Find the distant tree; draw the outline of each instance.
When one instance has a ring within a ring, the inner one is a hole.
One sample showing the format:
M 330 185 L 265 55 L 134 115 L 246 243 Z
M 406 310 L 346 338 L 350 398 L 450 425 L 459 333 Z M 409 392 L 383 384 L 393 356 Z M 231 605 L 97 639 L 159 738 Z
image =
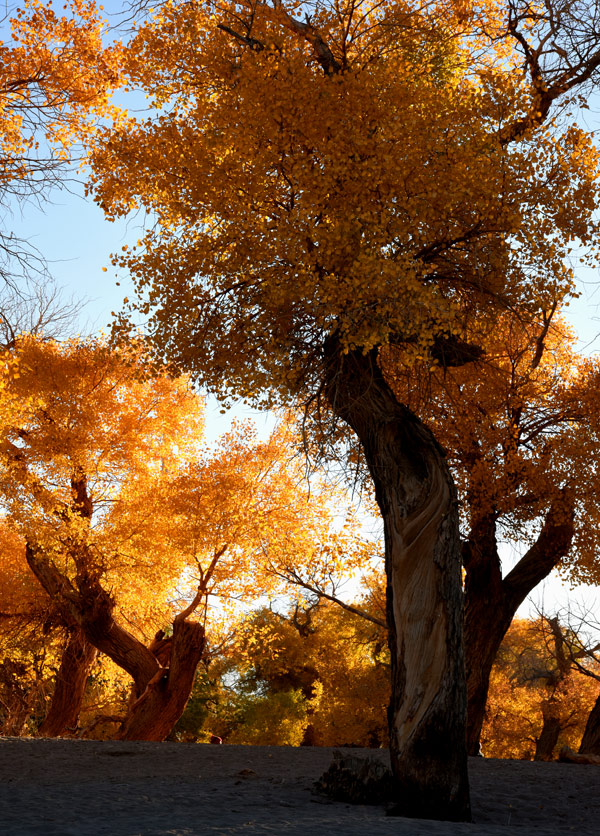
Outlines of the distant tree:
M 161 668 L 157 657 L 141 639 L 154 617 L 156 631 L 165 617 L 165 597 L 181 569 L 166 559 L 161 563 L 161 540 L 154 542 L 154 554 L 144 553 L 135 541 L 137 530 L 152 511 L 152 490 L 160 480 L 160 463 L 168 464 L 177 443 L 181 448 L 202 424 L 201 405 L 185 385 L 163 377 L 144 382 L 138 355 L 111 352 L 100 343 L 48 342 L 25 336 L 12 349 L 4 352 L 3 394 L 0 453 L 0 490 L 8 521 L 24 540 L 26 563 L 52 601 L 71 636 L 76 665 L 70 669 L 70 682 L 59 676 L 58 685 L 66 683 L 62 717 L 56 716 L 50 726 L 49 733 L 66 724 L 67 715 L 77 712 L 95 649 L 105 652 L 133 676 L 137 689 Z M 139 503 L 137 520 L 119 514 L 123 485 L 147 492 L 145 510 Z M 118 602 L 108 591 L 114 578 L 119 577 L 126 583 Z M 115 620 L 116 606 L 126 618 L 132 634 Z M 201 627 L 182 625 L 181 632 L 203 633 Z M 148 534 L 148 525 L 142 528 L 142 549 Z M 200 646 L 191 640 L 192 655 Z
M 327 746 L 342 745 L 378 746 L 387 744 L 386 708 L 389 698 L 389 661 L 386 631 L 328 601 L 312 602 L 301 600 L 281 612 L 270 609 L 261 609 L 247 617 L 237 633 L 233 647 L 226 655 L 230 673 L 235 674 L 236 683 L 230 698 L 235 710 L 233 717 L 220 728 L 229 742 Z M 287 725 L 284 740 L 280 725 L 285 717 Z
M 594 648 L 584 646 L 577 634 L 562 626 L 559 619 L 542 616 L 534 621 L 516 619 L 507 633 L 492 671 L 489 700 L 482 735 L 482 746 L 485 756 L 548 760 L 557 756 L 560 746 L 577 747 L 597 691 L 598 662 L 594 658 Z

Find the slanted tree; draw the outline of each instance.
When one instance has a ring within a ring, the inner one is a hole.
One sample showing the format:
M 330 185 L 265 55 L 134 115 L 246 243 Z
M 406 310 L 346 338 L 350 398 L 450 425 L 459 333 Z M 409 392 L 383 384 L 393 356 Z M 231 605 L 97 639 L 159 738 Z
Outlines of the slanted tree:
M 150 375 L 141 350 L 112 351 L 101 341 L 55 343 L 26 335 L 4 354 L 0 463 L 0 489 L 9 520 L 24 540 L 27 564 L 52 601 L 71 638 L 63 656 L 58 682 L 67 685 L 63 700 L 56 691 L 56 711 L 41 732 L 52 734 L 80 708 L 85 680 L 96 650 L 106 655 L 133 678 L 133 694 L 117 735 L 126 739 L 163 739 L 180 717 L 192 688 L 196 667 L 205 650 L 210 601 L 220 595 L 224 613 L 229 599 L 248 601 L 283 588 L 278 565 L 295 561 L 313 565 L 337 554 L 339 533 L 333 527 L 335 489 L 315 484 L 310 497 L 304 485 L 302 462 L 292 456 L 289 429 L 283 424 L 266 442 L 259 442 L 246 427 L 235 427 L 212 453 L 202 447 L 203 403 L 184 378 L 174 379 L 165 373 Z
M 592 79 L 600 60 L 593 12 L 559 0 L 534 9 L 519 0 L 357 3 L 239 2 L 167 3 L 139 27 L 124 53 L 130 83 L 149 91 L 158 113 L 106 131 L 93 151 L 91 189 L 110 218 L 141 207 L 156 221 L 137 245 L 114 260 L 130 270 L 139 292 L 131 316 L 144 315 L 158 352 L 179 363 L 223 397 L 242 397 L 261 405 L 302 402 L 327 424 L 343 423 L 358 436 L 384 522 L 391 660 L 390 752 L 397 783 L 397 814 L 435 818 L 468 819 L 460 549 L 457 496 L 443 451 L 423 422 L 396 396 L 379 362 L 380 348 L 390 345 L 446 367 L 467 363 L 481 354 L 470 338 L 474 321 L 494 318 L 500 308 L 532 320 L 573 285 L 565 260 L 574 236 L 586 248 L 596 243 L 597 157 L 592 137 L 569 116 L 556 120 L 554 103 L 574 101 L 574 90 Z

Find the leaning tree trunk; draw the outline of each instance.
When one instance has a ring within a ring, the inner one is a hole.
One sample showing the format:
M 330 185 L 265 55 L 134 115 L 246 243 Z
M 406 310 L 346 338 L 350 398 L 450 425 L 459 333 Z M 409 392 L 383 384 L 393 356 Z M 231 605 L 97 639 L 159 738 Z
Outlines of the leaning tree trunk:
M 507 576 L 503 580 L 497 546 L 495 521 L 492 516 L 475 516 L 468 540 L 463 546 L 463 562 L 466 570 L 465 585 L 465 657 L 467 684 L 467 753 L 474 756 L 479 753 L 481 730 L 484 719 L 492 667 L 503 639 L 518 608 L 532 590 L 548 575 L 570 548 L 574 529 L 574 497 L 567 489 L 561 491 L 549 509 L 544 525 L 536 541 Z
M 132 740 L 162 741 L 168 736 L 183 713 L 192 690 L 196 671 L 204 650 L 205 642 L 204 628 L 200 624 L 177 616 L 174 621 L 172 638 L 170 642 L 168 666 L 161 666 L 139 696 L 129 707 L 127 715 L 117 735 L 119 739 Z
M 588 718 L 579 749 L 579 754 L 600 756 L 600 696 L 599 696 Z
M 465 737 L 466 694 L 462 641 L 463 614 L 457 496 L 443 452 L 428 429 L 408 409 L 397 401 L 377 363 L 377 351 L 341 353 L 332 340 L 328 347 L 326 393 L 334 413 L 350 425 L 359 438 L 374 483 L 377 501 L 383 517 L 387 582 L 387 612 L 391 658 L 392 695 L 388 713 L 391 763 L 396 782 L 395 815 L 466 822 L 471 819 Z
M 82 597 L 86 602 L 83 611 L 82 627 L 95 646 L 132 675 L 134 682 L 133 696 L 117 737 L 124 740 L 162 741 L 166 738 L 182 715 L 192 690 L 195 674 L 205 646 L 205 635 L 202 625 L 187 619 L 188 610 L 174 618 L 172 638 L 165 639 L 161 630 L 148 648 L 115 622 L 113 615 L 114 605 L 110 597 L 97 582 L 91 582 Z
M 54 691 L 49 710 L 39 729 L 39 735 L 43 737 L 56 737 L 70 729 L 74 729 L 77 725 L 89 672 L 97 654 L 96 648 L 87 640 L 83 631 L 79 627 L 75 627 L 70 633 L 68 642 L 63 652 L 60 666 L 57 673 Z
M 41 551 L 28 542 L 26 554 L 28 564 L 46 591 L 60 604 L 66 620 L 77 623 L 90 643 L 130 674 L 134 681 L 133 698 L 118 734 L 119 739 L 161 741 L 168 735 L 183 712 L 191 693 L 196 669 L 204 649 L 204 631 L 201 624 L 188 620 L 189 608 L 174 619 L 172 638 L 164 640 L 162 632 L 148 647 L 119 625 L 114 618 L 114 601 L 95 577 L 81 573 L 77 580 L 77 587 L 50 562 Z

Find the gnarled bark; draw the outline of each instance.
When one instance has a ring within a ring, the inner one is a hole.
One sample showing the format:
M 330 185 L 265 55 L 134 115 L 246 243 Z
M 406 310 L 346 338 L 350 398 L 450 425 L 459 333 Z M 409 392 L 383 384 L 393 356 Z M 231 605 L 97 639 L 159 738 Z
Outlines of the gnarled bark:
M 572 493 L 565 489 L 552 504 L 539 537 L 509 574 L 503 580 L 497 546 L 495 521 L 491 514 L 475 519 L 468 540 L 463 546 L 463 562 L 466 570 L 465 585 L 465 653 L 467 684 L 467 748 L 470 755 L 478 755 L 492 667 L 502 641 L 518 608 L 528 595 L 552 570 L 569 549 L 574 531 L 574 499 Z
M 38 732 L 41 737 L 56 737 L 77 726 L 82 702 L 89 673 L 98 651 L 87 639 L 82 629 L 77 627 L 71 631 L 68 642 L 63 652 L 59 669 L 57 673 L 54 691 L 49 710 Z
M 148 740 L 161 741 L 166 738 L 182 715 L 192 690 L 196 669 L 204 651 L 205 639 L 204 629 L 201 624 L 177 617 L 173 624 L 173 635 L 170 643 L 169 666 L 160 665 L 155 674 L 147 683 L 143 691 L 130 706 L 126 717 L 117 735 L 120 740 Z
M 114 601 L 95 577 L 80 572 L 74 584 L 46 559 L 42 552 L 27 543 L 26 555 L 29 566 L 48 593 L 59 602 L 65 619 L 79 627 L 88 642 L 130 674 L 134 681 L 133 696 L 118 735 L 119 739 L 163 741 L 182 714 L 192 689 L 195 672 L 204 648 L 204 631 L 201 624 L 188 620 L 194 606 L 189 607 L 174 619 L 172 638 L 166 639 L 161 631 L 148 647 L 117 623 L 114 617 Z
M 390 751 L 396 791 L 394 815 L 459 821 L 470 820 L 470 809 L 465 738 L 466 695 L 462 641 L 463 615 L 457 501 L 454 485 L 442 451 L 428 429 L 404 406 L 398 402 L 378 366 L 376 349 L 364 354 L 357 350 L 343 355 L 332 339 L 327 347 L 326 393 L 334 412 L 352 428 L 360 440 L 373 481 L 384 524 L 387 583 L 387 608 L 391 657 L 392 695 L 389 709 Z

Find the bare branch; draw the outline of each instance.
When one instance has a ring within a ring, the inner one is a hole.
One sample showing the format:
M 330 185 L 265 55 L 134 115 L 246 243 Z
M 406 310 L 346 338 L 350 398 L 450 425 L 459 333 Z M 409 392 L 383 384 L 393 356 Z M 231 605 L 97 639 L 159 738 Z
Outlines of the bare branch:
M 501 132 L 500 139 L 503 145 L 522 139 L 526 132 L 544 124 L 554 103 L 576 88 L 583 88 L 586 83 L 594 80 L 600 67 L 600 12 L 597 3 L 590 3 L 585 0 L 546 0 L 543 6 L 531 4 L 528 0 L 509 0 L 508 9 L 507 34 L 512 37 L 523 56 L 531 87 L 531 106 L 525 115 L 508 124 Z
M 387 630 L 387 623 L 353 605 L 346 603 L 333 594 L 329 593 L 315 585 L 310 583 L 301 577 L 294 569 L 290 569 L 286 567 L 286 571 L 272 569 L 273 573 L 287 582 L 292 583 L 311 592 L 319 598 L 328 600 L 336 604 L 345 610 L 354 614 L 382 628 Z

